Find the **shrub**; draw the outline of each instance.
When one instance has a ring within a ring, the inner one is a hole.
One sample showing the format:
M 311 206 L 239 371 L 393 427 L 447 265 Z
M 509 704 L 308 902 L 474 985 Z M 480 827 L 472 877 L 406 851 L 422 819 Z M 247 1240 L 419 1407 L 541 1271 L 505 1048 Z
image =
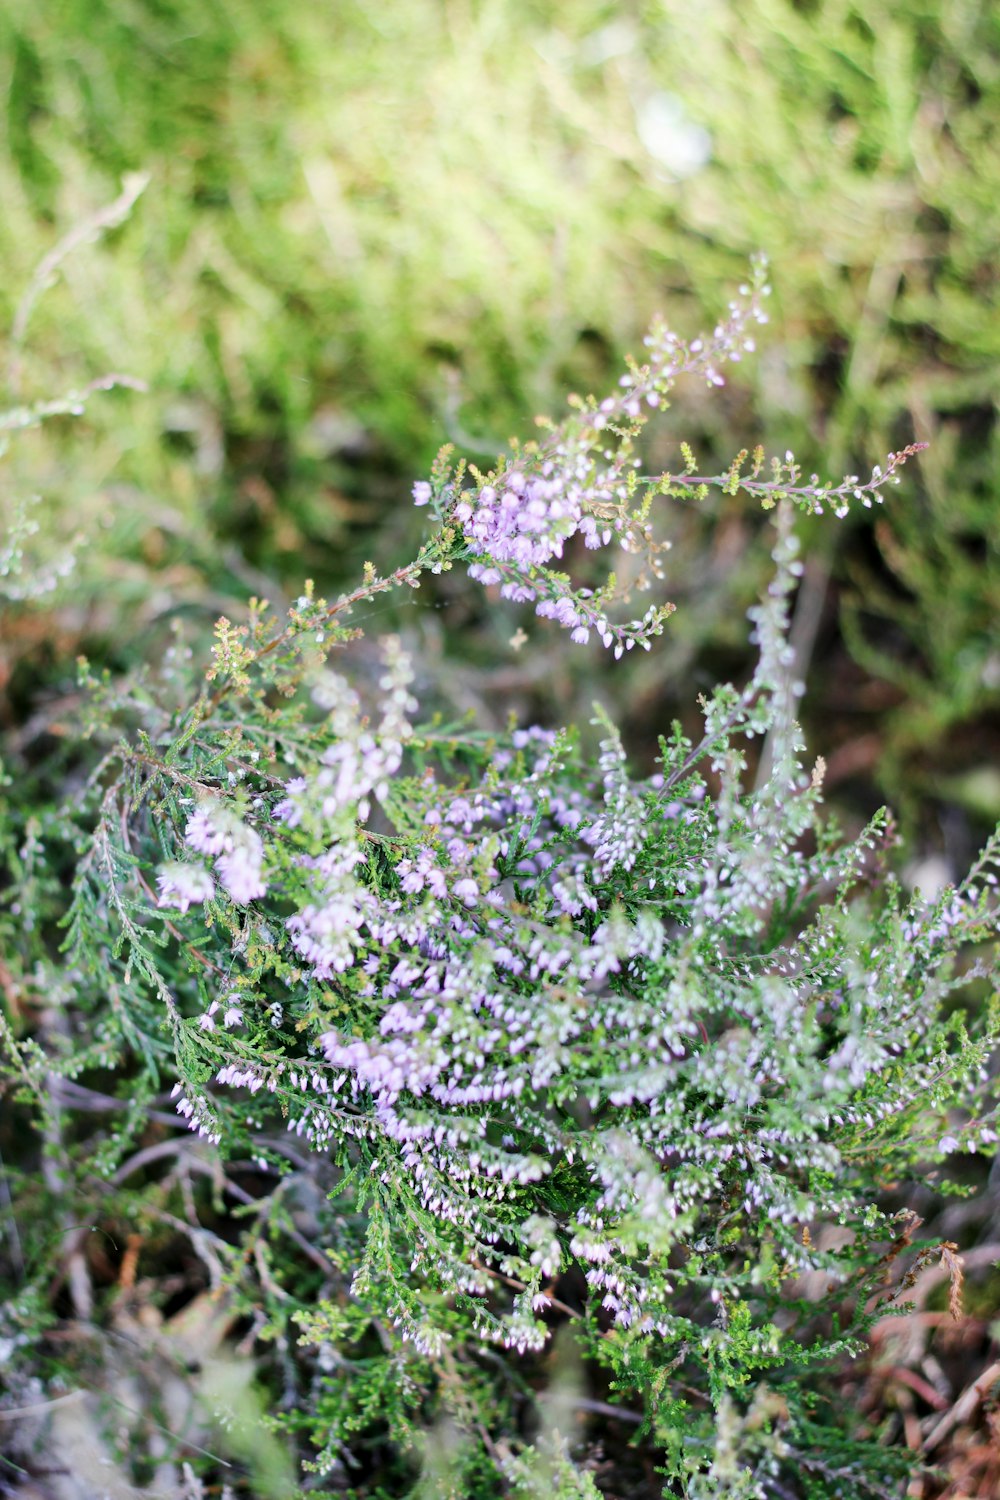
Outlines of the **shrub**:
M 995 932 L 996 839 L 964 882 L 932 903 L 906 898 L 885 865 L 893 824 L 884 812 L 852 840 L 820 817 L 823 765 L 805 766 L 788 614 L 802 566 L 792 518 L 872 505 L 914 449 L 836 485 L 801 474 L 793 456 L 739 455 L 725 474 L 700 477 L 689 449 L 677 475 L 642 475 L 639 436 L 681 374 L 721 385 L 720 367 L 750 350 L 767 290 L 761 265 L 712 335 L 686 344 L 659 325 L 611 398 L 573 402 L 568 417 L 482 473 L 443 454 L 413 495 L 438 521 L 415 560 L 329 604 L 308 586 L 282 622 L 255 600 L 246 626 L 219 620 L 211 664 L 202 672 L 180 641 L 156 668 L 119 683 L 80 667 L 91 706 L 58 802 L 17 830 L 17 802 L 7 808 L 6 989 L 21 1017 L 5 1021 L 7 1078 L 38 1120 L 54 1163 L 116 1184 L 184 1147 L 182 1137 L 135 1149 L 168 1084 L 179 1120 L 265 1184 L 242 1199 L 253 1220 L 234 1251 L 189 1213 L 177 1222 L 284 1356 L 287 1398 L 275 1424 L 309 1438 L 308 1470 L 377 1493 L 597 1494 L 557 1426 L 532 1449 L 519 1436 L 516 1414 L 553 1326 L 564 1323 L 614 1395 L 642 1405 L 642 1431 L 659 1456 L 667 1494 L 761 1497 L 786 1494 L 790 1475 L 804 1496 L 878 1495 L 907 1465 L 829 1406 L 830 1368 L 863 1350 L 867 1327 L 890 1298 L 885 1271 L 912 1244 L 913 1220 L 886 1197 L 916 1165 L 994 1140 L 979 1082 L 997 1030 L 993 1010 L 966 1005 L 969 984 L 991 976 L 990 960 L 956 961 Z M 757 665 L 744 687 L 720 686 L 702 700 L 703 738 L 664 734 L 655 775 L 633 776 L 617 728 L 598 708 L 596 760 L 576 731 L 528 727 L 497 735 L 421 717 L 413 665 L 396 636 L 382 640 L 376 681 L 352 680 L 340 663 L 358 632 L 348 621 L 371 600 L 456 566 L 619 658 L 654 645 L 670 606 L 622 619 L 619 601 L 662 580 L 654 507 L 712 487 L 758 499 L 774 517 L 773 581 L 751 617 Z M 557 568 L 578 544 L 622 551 L 622 576 L 593 591 Z M 7 1311 L 12 1348 L 38 1338 L 41 1282 L 28 1277 Z M 304 1236 L 291 1202 L 310 1180 L 331 1194 Z M 72 1112 L 95 1100 L 124 1121 L 113 1131 L 88 1130 Z M 969 1119 L 953 1139 L 947 1111 L 958 1102 Z M 118 1197 L 122 1218 L 146 1211 Z

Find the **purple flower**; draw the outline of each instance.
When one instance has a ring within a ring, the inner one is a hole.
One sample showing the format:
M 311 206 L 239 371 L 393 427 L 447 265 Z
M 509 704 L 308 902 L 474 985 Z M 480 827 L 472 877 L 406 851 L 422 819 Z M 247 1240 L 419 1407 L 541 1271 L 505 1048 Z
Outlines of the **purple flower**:
M 478 903 L 480 894 L 478 884 L 474 879 L 467 877 L 457 881 L 453 888 L 453 893 L 456 898 L 462 901 L 465 906 L 470 907 L 474 906 Z
M 188 823 L 185 835 L 185 841 L 198 852 L 211 855 L 221 853 L 225 847 L 225 811 L 211 803 L 204 803 L 195 812 Z
M 182 913 L 186 912 L 191 904 L 207 902 L 214 895 L 215 889 L 211 874 L 200 865 L 178 861 L 163 865 L 157 876 L 157 884 L 160 891 L 159 908 L 174 907 Z
M 265 895 L 267 887 L 261 872 L 263 849 L 260 838 L 248 830 L 249 838 L 218 858 L 216 868 L 222 884 L 234 902 L 244 905 Z
M 266 884 L 262 876 L 263 844 L 258 834 L 241 820 L 234 811 L 220 802 L 206 802 L 200 806 L 189 821 L 185 836 L 185 842 L 202 852 L 216 855 L 216 870 L 222 885 L 233 901 L 243 905 L 266 894 Z

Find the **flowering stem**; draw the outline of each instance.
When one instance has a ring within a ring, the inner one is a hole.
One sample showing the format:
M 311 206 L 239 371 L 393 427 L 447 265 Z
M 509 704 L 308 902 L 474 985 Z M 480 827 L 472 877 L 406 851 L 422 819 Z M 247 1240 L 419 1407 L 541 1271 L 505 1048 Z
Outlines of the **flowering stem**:
M 754 478 L 754 473 L 744 477 L 736 464 L 728 473 L 712 476 L 667 473 L 661 476 L 643 476 L 643 483 L 659 486 L 661 490 L 718 488 L 733 494 L 740 488 L 750 495 L 772 504 L 783 498 L 812 502 L 811 508 L 818 509 L 823 501 L 846 501 L 850 499 L 881 498 L 880 489 L 891 479 L 895 480 L 895 472 L 911 457 L 927 448 L 927 442 L 917 442 L 889 455 L 884 469 L 876 465 L 869 480 L 860 483 L 857 476 L 850 476 L 837 486 L 822 484 L 815 473 L 807 485 L 793 483 L 799 474 L 799 468 L 789 456 L 786 461 L 787 476 L 766 480 Z
M 442 532 L 438 533 L 425 544 L 414 561 L 398 568 L 388 575 L 370 578 L 348 595 L 344 595 L 326 608 L 313 624 L 333 620 L 336 616 L 349 611 L 358 603 L 403 584 L 419 588 L 419 575 L 451 555 L 451 549 Z M 245 664 L 249 666 L 257 664 L 283 646 L 291 643 L 298 632 L 297 627 L 293 624 L 286 627 L 256 650 L 249 653 Z M 235 680 L 227 677 L 207 702 L 208 711 L 215 709 L 227 695 Z

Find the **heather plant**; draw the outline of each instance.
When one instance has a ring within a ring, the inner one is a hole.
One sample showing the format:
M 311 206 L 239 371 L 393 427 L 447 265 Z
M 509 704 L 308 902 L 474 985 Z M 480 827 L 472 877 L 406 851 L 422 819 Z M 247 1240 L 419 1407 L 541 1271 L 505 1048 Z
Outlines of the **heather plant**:
M 668 1493 L 694 1498 L 892 1495 L 907 1463 L 830 1404 L 833 1375 L 896 1296 L 885 1278 L 899 1257 L 929 1258 L 898 1189 L 919 1165 L 996 1142 L 984 1073 L 997 1032 L 990 992 L 1000 838 L 989 843 L 969 877 L 931 902 L 905 895 L 886 865 L 894 830 L 885 812 L 847 839 L 821 813 L 823 761 L 806 762 L 788 614 L 803 567 L 795 514 L 836 516 L 879 503 L 913 448 L 835 484 L 801 472 L 793 455 L 738 454 L 726 472 L 702 476 L 686 446 L 674 474 L 643 473 L 643 429 L 683 376 L 717 389 L 726 365 L 750 353 L 769 289 L 759 264 L 712 334 L 688 342 L 657 325 L 609 398 L 573 400 L 567 417 L 481 471 L 444 451 L 413 495 L 436 525 L 413 560 L 329 603 L 308 584 L 283 620 L 254 599 L 245 625 L 220 618 L 210 662 L 200 664 L 180 634 L 161 662 L 121 680 L 79 664 L 88 707 L 74 750 L 73 794 L 24 820 L 6 787 L 4 908 L 6 1078 L 66 1174 L 118 1184 L 172 1154 L 212 1174 L 248 1162 L 266 1187 L 239 1200 L 250 1221 L 235 1248 L 201 1222 L 191 1193 L 181 1225 L 222 1294 L 275 1346 L 286 1391 L 271 1423 L 307 1446 L 306 1469 L 340 1493 L 594 1496 L 595 1478 L 575 1460 L 568 1420 L 529 1443 L 519 1422 L 553 1329 L 563 1327 L 615 1401 L 637 1413 Z M 349 666 L 366 605 L 456 567 L 567 631 L 569 651 L 598 638 L 613 659 L 653 650 L 669 616 L 656 511 L 713 488 L 760 503 L 772 520 L 772 583 L 750 617 L 756 665 L 743 686 L 720 685 L 701 699 L 702 737 L 666 729 L 653 775 L 635 774 L 614 721 L 596 708 L 597 753 L 586 733 L 535 725 L 492 733 L 421 711 L 419 673 L 397 635 L 382 639 L 374 681 Z M 40 1281 L 26 1271 L 5 1316 L 16 1376 L 46 1316 Z M 621 560 L 600 589 L 564 570 L 606 550 Z M 116 1201 L 123 1218 L 148 1214 L 155 1190 Z M 172 1134 L 142 1145 L 152 1115 Z M 311 1235 L 303 1235 L 301 1199 L 312 1191 Z M 121 1122 L 95 1131 L 87 1111 Z

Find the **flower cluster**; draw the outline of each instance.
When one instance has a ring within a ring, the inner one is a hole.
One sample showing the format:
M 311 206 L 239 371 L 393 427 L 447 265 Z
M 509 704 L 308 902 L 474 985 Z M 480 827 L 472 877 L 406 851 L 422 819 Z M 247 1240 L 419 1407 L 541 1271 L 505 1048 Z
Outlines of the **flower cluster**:
M 459 528 L 468 553 L 475 559 L 469 566 L 470 576 L 486 585 L 499 585 L 503 598 L 536 604 L 536 612 L 571 630 L 575 641 L 586 644 L 592 632 L 619 655 L 637 644 L 647 647 L 665 619 L 664 607 L 650 609 L 641 619 L 620 625 L 609 620 L 604 598 L 587 589 L 574 590 L 550 565 L 563 559 L 568 544 L 577 536 L 589 550 L 617 543 L 624 552 L 646 554 L 652 578 L 662 577 L 652 532 L 643 506 L 636 504 L 639 461 L 634 452 L 635 439 L 654 410 L 664 404 L 678 377 L 698 373 L 712 386 L 723 383 L 718 367 L 754 349 L 750 326 L 767 321 L 762 302 L 769 293 L 763 260 L 755 264 L 753 282 L 743 286 L 725 318 L 709 336 L 686 342 L 659 323 L 646 339 L 647 363 L 632 366 L 621 379 L 619 393 L 602 401 L 577 402 L 578 412 L 555 431 L 549 440 L 527 446 L 511 460 L 467 489 L 419 480 L 412 493 L 416 505 L 436 502 L 436 510 Z M 638 587 L 649 587 L 650 578 L 640 575 Z
M 806 481 L 791 451 L 771 460 L 769 477 L 761 477 L 765 467 L 764 449 L 758 448 L 747 472 L 747 454 L 741 452 L 726 475 L 696 476 L 691 451 L 684 447 L 685 472 L 643 477 L 636 445 L 644 427 L 682 375 L 700 375 L 713 387 L 724 383 L 719 367 L 738 362 L 756 347 L 751 329 L 766 322 L 766 261 L 756 259 L 752 275 L 712 333 L 686 342 L 660 321 L 645 338 L 645 363 L 631 362 L 615 393 L 602 401 L 571 399 L 571 415 L 545 439 L 519 447 L 488 476 L 471 469 L 474 484 L 464 486 L 441 457 L 433 481 L 419 480 L 412 489 L 416 505 L 432 505 L 439 520 L 459 535 L 471 577 L 513 602 L 534 604 L 536 613 L 568 630 L 575 643 L 586 644 L 594 637 L 618 659 L 638 645 L 648 651 L 674 608 L 670 603 L 652 605 L 631 621 L 616 620 L 610 607 L 620 591 L 613 576 L 602 590 L 576 585 L 552 564 L 562 563 L 574 539 L 591 551 L 616 545 L 640 565 L 626 586 L 643 592 L 664 578 L 661 551 L 648 514 L 657 495 L 705 494 L 712 485 L 732 494 L 741 489 L 768 509 L 785 499 L 819 515 L 829 508 L 842 518 L 855 500 L 867 507 L 881 500 L 884 487 L 899 483 L 898 469 L 924 445 L 916 443 L 889 455 L 884 468 L 876 463 L 867 482 L 851 474 L 835 485 L 813 474 Z
M 576 1317 L 593 1356 L 612 1364 L 619 1386 L 641 1389 L 673 1435 L 678 1491 L 706 1466 L 676 1428 L 675 1369 L 708 1409 L 755 1384 L 773 1363 L 808 1369 L 848 1348 L 787 1294 L 789 1279 L 816 1270 L 825 1286 L 862 1285 L 854 1338 L 877 1287 L 864 1280 L 896 1226 L 878 1207 L 875 1161 L 887 1181 L 948 1149 L 996 1141 L 979 1081 L 995 1037 L 992 1018 L 968 1035 L 954 1020 L 968 976 L 956 956 L 996 936 L 998 835 L 966 882 L 929 907 L 872 878 L 888 825 L 880 816 L 855 841 L 841 842 L 821 824 L 822 772 L 805 765 L 788 622 L 802 568 L 792 510 L 838 504 L 844 487 L 800 485 L 793 459 L 743 473 L 744 455 L 716 483 L 775 504 L 774 579 L 750 619 L 758 664 L 742 690 L 723 684 L 703 698 L 704 736 L 664 738 L 655 774 L 635 775 L 616 726 L 599 710 L 596 756 L 574 731 L 533 726 L 494 736 L 420 720 L 412 665 L 397 638 L 384 640 L 373 685 L 317 663 L 338 636 L 337 612 L 391 585 L 368 572 L 360 590 L 330 608 L 308 598 L 309 651 L 291 626 L 240 644 L 240 664 L 197 708 L 128 754 L 119 802 L 109 792 L 73 914 L 74 941 L 122 960 L 116 983 L 145 988 L 157 1043 L 168 1033 L 177 1058 L 179 1113 L 213 1142 L 276 1163 L 278 1128 L 298 1163 L 323 1157 L 354 1209 L 335 1221 L 345 1275 L 338 1308 L 362 1306 L 435 1365 L 467 1346 L 540 1349 L 555 1315 Z M 623 625 L 610 619 L 611 592 L 576 589 L 555 569 L 574 542 L 656 558 L 646 502 L 699 481 L 692 470 L 642 497 L 632 442 L 679 372 L 699 372 L 714 386 L 721 363 L 746 353 L 765 287 L 757 280 L 705 343 L 684 344 L 660 328 L 614 399 L 578 403 L 567 423 L 466 488 L 439 464 L 415 497 L 435 507 L 441 531 L 394 581 L 464 559 L 476 578 L 622 655 L 663 629 L 663 606 Z M 813 1231 L 828 1220 L 850 1228 L 863 1258 L 833 1255 Z M 869 498 L 911 452 L 905 449 L 858 491 Z M 184 957 L 169 979 L 159 969 L 161 950 Z M 159 909 L 150 906 L 147 870 L 158 864 Z M 959 1098 L 968 1122 L 957 1127 L 948 1109 Z
M 195 851 L 215 858 L 215 871 L 222 888 L 236 904 L 245 905 L 264 896 L 267 888 L 263 875 L 264 845 L 258 833 L 243 820 L 238 811 L 218 799 L 202 802 L 188 822 L 185 834 L 185 843 Z M 205 903 L 215 894 L 215 886 L 211 875 L 203 865 L 178 861 L 160 867 L 157 878 L 160 894 L 160 906 L 174 906 L 184 913 L 192 903 Z
M 949 933 L 967 937 L 996 923 L 987 875 L 929 915 L 886 912 L 878 944 L 858 940 L 855 910 L 846 899 L 804 919 L 816 892 L 849 888 L 878 829 L 844 850 L 816 837 L 820 781 L 802 768 L 787 644 L 789 602 L 800 566 L 787 508 L 779 514 L 774 583 L 754 618 L 760 665 L 742 695 L 723 688 L 707 703 L 704 745 L 673 744 L 655 776 L 635 780 L 616 729 L 607 719 L 596 774 L 590 774 L 573 739 L 538 728 L 519 730 L 481 754 L 467 746 L 467 773 L 407 772 L 407 753 L 433 754 L 434 735 L 415 726 L 410 666 L 396 639 L 386 642 L 376 713 L 341 676 L 325 672 L 312 692 L 325 717 L 311 765 L 270 792 L 256 832 L 219 798 L 201 803 L 186 827 L 187 845 L 214 858 L 221 887 L 235 904 L 277 893 L 285 914 L 263 912 L 225 988 L 195 1026 L 216 1047 L 271 995 L 299 1025 L 279 1024 L 280 1055 L 219 1059 L 216 1086 L 280 1098 L 291 1131 L 323 1153 L 350 1139 L 423 1214 L 416 1247 L 424 1257 L 444 1232 L 458 1238 L 440 1277 L 456 1290 L 475 1266 L 503 1267 L 529 1289 L 508 1313 L 479 1323 L 480 1336 L 522 1349 L 536 1342 L 541 1279 L 567 1256 L 577 1256 L 605 1314 L 620 1328 L 668 1341 L 674 1324 L 666 1259 L 692 1226 L 717 1213 L 721 1194 L 766 1225 L 794 1266 L 815 1263 L 799 1232 L 820 1211 L 850 1212 L 842 1145 L 845 1133 L 880 1130 L 889 1142 L 941 1065 L 942 1034 L 927 995 L 953 987 L 943 960 Z M 211 881 L 206 871 L 168 865 L 159 880 L 183 915 Z M 744 788 L 740 732 L 768 737 L 771 772 L 751 795 Z M 562 1163 L 578 1163 L 589 1188 L 569 1207 L 554 1184 Z M 638 1276 L 635 1260 L 640 1241 L 663 1257 L 664 1277 Z M 712 799 L 693 768 L 701 755 L 720 783 Z M 427 1329 L 398 1314 L 399 1326 L 426 1343 Z M 329 994 L 339 995 L 336 1023 L 323 1020 Z M 254 879 L 234 878 L 242 860 Z

